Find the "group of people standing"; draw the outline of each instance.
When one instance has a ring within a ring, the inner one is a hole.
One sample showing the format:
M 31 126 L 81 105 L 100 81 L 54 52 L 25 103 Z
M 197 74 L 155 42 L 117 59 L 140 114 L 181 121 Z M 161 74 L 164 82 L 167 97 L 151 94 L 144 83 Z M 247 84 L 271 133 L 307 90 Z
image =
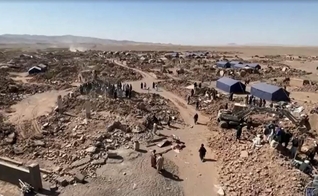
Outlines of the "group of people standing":
M 158 173 L 161 173 L 163 170 L 164 159 L 161 153 L 156 154 L 156 150 L 153 150 L 151 154 L 151 167 L 155 168 L 156 170 L 157 168 Z
M 92 92 L 94 92 L 98 94 L 107 93 L 107 94 L 115 99 L 119 98 L 118 97 L 118 94 L 123 92 L 125 94 L 121 96 L 123 96 L 127 98 L 131 98 L 132 94 L 132 85 L 130 84 L 124 84 L 120 82 L 119 82 L 116 84 L 111 84 L 107 82 L 97 81 L 93 80 L 95 81 L 89 82 L 87 82 L 80 85 L 79 90 L 81 94 L 88 94 Z
M 141 82 L 140 86 L 142 90 L 143 89 L 146 90 L 150 90 L 149 87 L 147 89 L 147 83 L 145 82 Z M 153 82 L 152 84 L 152 88 L 156 90 L 157 92 L 158 90 L 158 83 Z

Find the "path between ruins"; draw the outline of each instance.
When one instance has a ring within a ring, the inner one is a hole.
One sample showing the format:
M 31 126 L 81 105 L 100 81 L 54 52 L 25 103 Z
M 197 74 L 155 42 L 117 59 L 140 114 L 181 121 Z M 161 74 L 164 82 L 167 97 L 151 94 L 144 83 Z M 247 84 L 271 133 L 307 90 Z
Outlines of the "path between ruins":
M 206 158 L 210 161 L 203 163 L 199 160 L 198 151 L 201 143 L 206 144 L 207 139 L 213 135 L 205 126 L 209 119 L 209 118 L 196 111 L 192 106 L 187 105 L 186 101 L 171 92 L 165 91 L 159 87 L 159 91 L 151 90 L 151 93 L 156 93 L 173 102 L 179 110 L 182 117 L 187 125 L 183 128 L 175 130 L 170 130 L 164 133 L 167 134 L 174 134 L 180 137 L 182 141 L 184 141 L 187 147 L 179 154 L 169 153 L 165 155 L 168 158 L 175 162 L 175 163 L 179 168 L 180 178 L 184 180 L 182 183 L 183 185 L 185 196 L 205 196 L 209 195 L 212 196 L 216 195 L 216 189 L 214 185 L 217 185 L 216 159 L 211 151 L 207 148 L 208 153 Z M 143 77 L 143 79 L 139 81 L 130 82 L 136 92 L 143 93 L 147 93 L 147 90 L 140 89 L 140 82 L 146 82 L 148 86 L 152 86 L 152 83 L 158 81 L 151 75 L 138 69 L 130 68 L 123 63 L 115 61 L 116 64 L 125 68 L 128 68 L 140 73 Z M 193 125 L 193 117 L 195 113 L 199 113 L 199 125 Z

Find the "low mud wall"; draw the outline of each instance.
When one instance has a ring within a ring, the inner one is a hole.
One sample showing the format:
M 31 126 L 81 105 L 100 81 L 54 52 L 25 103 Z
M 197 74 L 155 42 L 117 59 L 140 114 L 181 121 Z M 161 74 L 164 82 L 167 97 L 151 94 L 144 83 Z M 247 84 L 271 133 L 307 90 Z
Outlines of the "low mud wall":
M 3 181 L 8 182 L 12 184 L 20 186 L 19 185 L 19 179 L 30 184 L 32 186 L 37 190 L 42 189 L 42 181 L 41 177 L 40 168 L 38 164 L 32 164 L 27 167 L 27 168 L 15 165 L 4 161 L 0 161 L 0 180 Z

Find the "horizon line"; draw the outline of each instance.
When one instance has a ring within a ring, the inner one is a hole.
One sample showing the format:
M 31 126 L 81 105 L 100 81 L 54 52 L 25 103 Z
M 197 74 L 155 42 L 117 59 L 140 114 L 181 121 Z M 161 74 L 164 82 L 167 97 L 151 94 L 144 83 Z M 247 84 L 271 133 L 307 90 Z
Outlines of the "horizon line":
M 23 34 L 7 33 L 3 33 L 5 34 L 0 34 L 0 36 L 13 35 L 18 35 L 24 36 L 22 35 L 29 36 L 37 36 L 56 37 L 71 36 L 75 37 L 79 37 L 95 39 L 108 40 L 123 42 L 127 41 L 130 42 L 135 42 L 135 43 L 140 45 L 144 44 L 147 45 L 151 44 L 158 45 L 164 45 L 168 46 L 168 45 L 172 46 L 189 47 L 318 47 L 318 45 L 298 45 L 278 44 L 265 44 L 267 43 L 261 44 L 252 44 L 254 43 L 246 44 L 238 44 L 234 43 L 224 44 L 220 44 L 212 45 L 214 44 L 204 45 L 193 45 L 183 44 L 165 43 L 151 42 L 147 41 L 143 41 L 125 40 L 126 39 L 121 40 L 108 38 L 104 38 L 91 36 L 73 35 L 69 34 L 57 35 L 53 35 L 33 34 Z M 7 44 L 9 45 L 13 45 L 15 44 L 9 43 Z M 108 45 L 106 44 L 101 44 L 104 45 Z M 107 44 L 110 45 L 112 44 Z

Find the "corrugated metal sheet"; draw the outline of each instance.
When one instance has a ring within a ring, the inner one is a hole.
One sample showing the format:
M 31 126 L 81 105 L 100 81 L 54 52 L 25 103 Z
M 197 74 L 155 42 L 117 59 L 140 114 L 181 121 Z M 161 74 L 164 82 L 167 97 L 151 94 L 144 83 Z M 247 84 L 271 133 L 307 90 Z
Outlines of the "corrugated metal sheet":
M 228 93 L 236 93 L 241 94 L 239 93 L 244 93 L 246 89 L 246 86 L 242 83 L 236 80 L 227 77 L 223 77 L 218 80 L 217 80 L 216 84 L 216 88 L 217 88 Z
M 260 83 L 252 85 L 250 94 L 261 99 L 264 99 L 270 101 L 289 101 L 289 93 L 285 90 L 281 88 L 280 87 L 265 83 Z

